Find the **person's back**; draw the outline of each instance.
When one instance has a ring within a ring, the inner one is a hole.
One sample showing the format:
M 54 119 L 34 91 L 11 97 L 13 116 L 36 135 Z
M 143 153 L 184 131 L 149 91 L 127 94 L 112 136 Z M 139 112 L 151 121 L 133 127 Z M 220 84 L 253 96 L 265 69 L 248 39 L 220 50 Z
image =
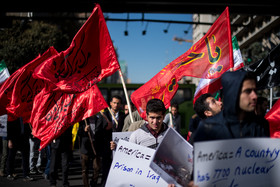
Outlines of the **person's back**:
M 264 118 L 256 118 L 254 111 L 255 103 L 255 99 L 250 101 L 246 107 L 251 107 L 247 110 L 240 109 L 245 102 L 240 102 L 242 99 L 242 94 L 246 94 L 248 95 L 255 91 L 255 87 L 248 89 L 242 90 L 244 87 L 243 83 L 246 81 L 247 72 L 243 71 L 238 71 L 236 72 L 229 72 L 225 73 L 222 77 L 223 92 L 224 94 L 223 104 L 224 108 L 223 111 L 212 117 L 210 117 L 202 121 L 201 122 L 194 137 L 194 141 L 202 141 L 222 139 L 227 139 L 249 137 L 260 137 L 269 136 L 268 123 Z M 242 119 L 239 117 L 242 113 Z

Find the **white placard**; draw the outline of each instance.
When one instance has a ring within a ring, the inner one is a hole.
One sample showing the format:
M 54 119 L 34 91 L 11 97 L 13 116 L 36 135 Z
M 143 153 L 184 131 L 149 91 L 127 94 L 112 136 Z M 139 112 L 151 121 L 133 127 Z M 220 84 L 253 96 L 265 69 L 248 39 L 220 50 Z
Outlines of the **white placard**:
M 117 142 L 121 139 L 127 141 L 129 141 L 130 136 L 132 132 L 113 132 L 112 135 L 112 139 L 115 143 L 119 143 Z
M 174 184 L 177 186 L 187 186 L 190 180 L 193 169 L 193 147 L 177 132 L 173 128 L 169 128 L 166 133 L 162 141 L 158 147 L 157 146 L 156 152 L 152 160 L 150 167 L 157 173 L 167 182 L 170 184 Z
M 113 132 L 112 135 L 112 140 L 117 144 L 120 139 L 125 141 L 129 141 L 130 135 L 133 133 L 131 132 Z M 115 154 L 116 150 L 113 150 L 113 157 Z
M 133 187 L 167 187 L 168 185 L 164 180 L 149 167 L 152 158 L 155 150 L 142 146 L 129 142 L 123 140 L 119 140 L 116 150 L 116 152 L 112 162 L 110 170 L 106 183 L 105 187 L 118 187 L 122 186 Z
M 262 187 L 266 186 L 273 187 L 279 187 L 280 183 L 279 170 L 280 172 L 280 139 L 260 138 L 246 138 L 242 139 L 223 140 L 194 143 L 194 183 L 200 187 L 241 187 L 245 186 Z
M 0 116 L 0 137 L 6 137 L 7 135 L 7 118 L 8 118 L 7 114 Z

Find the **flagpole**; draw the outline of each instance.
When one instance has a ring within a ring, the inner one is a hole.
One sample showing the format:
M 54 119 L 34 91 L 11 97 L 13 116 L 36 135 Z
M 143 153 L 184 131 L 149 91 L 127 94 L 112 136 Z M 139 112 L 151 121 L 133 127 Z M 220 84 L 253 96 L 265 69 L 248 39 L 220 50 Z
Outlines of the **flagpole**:
M 108 109 L 114 120 L 116 124 L 116 129 L 118 126 L 118 122 L 115 117 L 113 113 L 109 107 L 108 108 Z
M 126 99 L 128 106 L 129 114 L 131 121 L 132 124 L 134 121 L 132 116 L 132 112 L 129 98 L 128 97 L 127 91 L 123 77 L 121 70 L 120 68 L 119 71 L 119 76 L 120 76 L 124 91 Z
M 270 88 L 270 110 L 272 107 L 272 103 L 273 97 L 272 99 L 273 92 L 273 88 Z
M 93 153 L 95 154 L 93 155 L 97 155 L 96 151 L 93 144 L 92 138 L 89 130 L 88 133 L 88 134 L 90 141 Z M 86 119 L 84 119 L 86 126 L 89 126 Z
M 171 105 L 169 108 L 170 122 L 172 129 L 174 127 L 173 124 L 172 116 L 171 109 Z

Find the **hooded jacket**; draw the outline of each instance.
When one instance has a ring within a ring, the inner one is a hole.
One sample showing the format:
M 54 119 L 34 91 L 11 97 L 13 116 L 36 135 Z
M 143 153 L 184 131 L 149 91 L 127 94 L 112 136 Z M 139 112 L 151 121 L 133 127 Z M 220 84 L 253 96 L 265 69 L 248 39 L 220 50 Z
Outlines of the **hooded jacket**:
M 214 116 L 201 121 L 194 137 L 194 141 L 204 141 L 211 140 L 228 139 L 250 137 L 269 137 L 269 126 L 267 121 L 263 118 L 255 116 L 255 112 L 247 113 L 246 118 L 242 121 L 238 120 L 239 101 L 239 97 L 242 86 L 245 76 L 248 73 L 243 70 L 232 72 L 227 72 L 223 74 L 221 79 L 223 88 L 223 95 L 224 93 L 223 104 L 224 108 L 221 112 Z
M 133 132 L 130 137 L 129 142 L 136 143 L 136 144 L 148 147 L 152 149 L 156 149 L 158 145 L 159 145 L 163 138 L 168 128 L 167 123 L 166 125 L 163 121 L 162 126 L 162 128 L 160 132 L 157 137 L 153 136 L 152 134 L 147 127 L 148 123 L 143 124 L 140 128 Z

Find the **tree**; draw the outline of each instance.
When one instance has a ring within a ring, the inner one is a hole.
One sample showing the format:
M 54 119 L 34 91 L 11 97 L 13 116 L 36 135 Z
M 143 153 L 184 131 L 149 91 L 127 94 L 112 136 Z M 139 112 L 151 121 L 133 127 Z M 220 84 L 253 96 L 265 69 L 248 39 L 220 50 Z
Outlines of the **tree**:
M 58 52 L 67 49 L 71 41 L 69 39 L 68 35 L 62 32 L 57 25 L 43 22 L 33 21 L 32 22 L 24 20 L 25 21 L 14 21 L 14 22 L 11 28 L 7 28 L 0 31 L 0 60 L 4 59 L 5 62 L 11 74 L 19 68 L 31 61 L 35 58 L 40 54 L 44 53 L 50 46 L 54 46 Z

